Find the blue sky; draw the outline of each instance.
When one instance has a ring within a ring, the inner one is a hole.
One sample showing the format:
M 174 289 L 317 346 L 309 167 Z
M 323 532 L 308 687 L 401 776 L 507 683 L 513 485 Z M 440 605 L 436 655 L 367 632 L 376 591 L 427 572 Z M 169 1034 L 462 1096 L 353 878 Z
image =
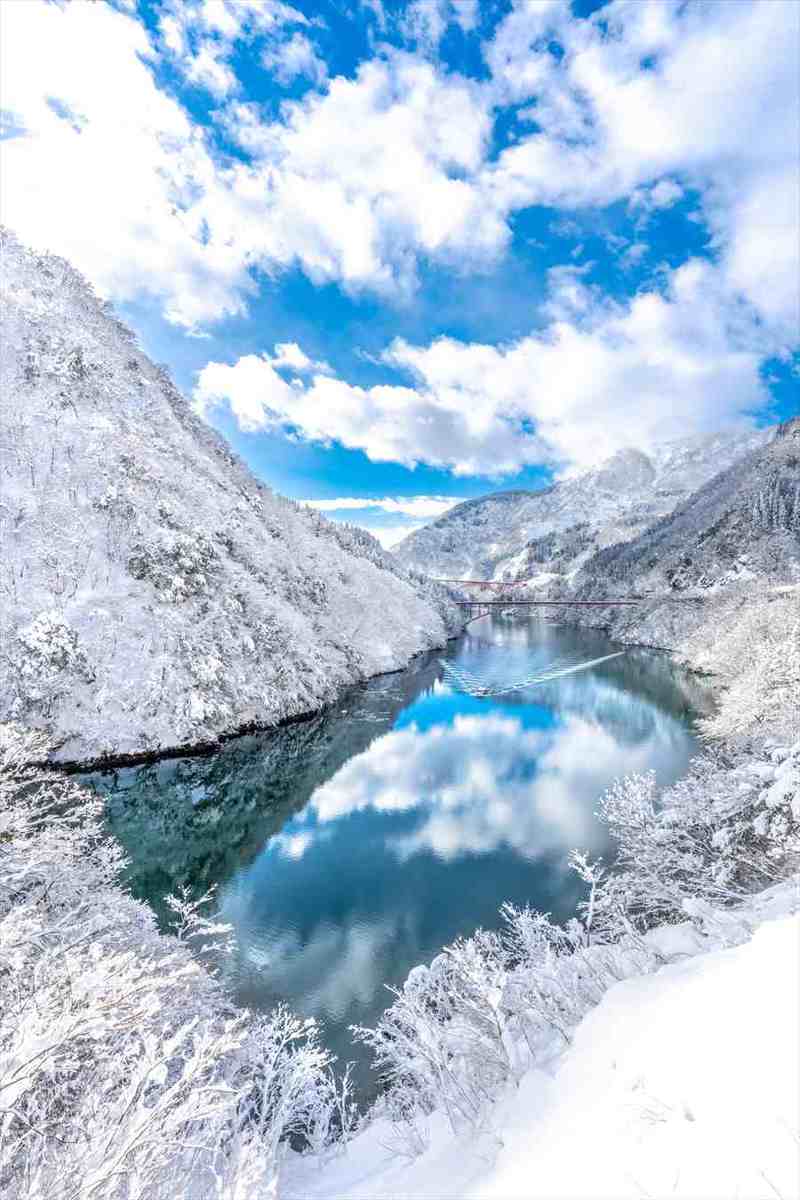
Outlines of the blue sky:
M 201 412 L 275 489 L 367 526 L 389 542 L 460 498 L 506 487 L 534 487 L 586 467 L 621 448 L 791 415 L 798 407 L 798 98 L 800 7 L 792 0 L 570 0 L 282 3 L 277 0 L 119 0 L 93 4 L 30 2 L 3 7 L 3 216 L 26 242 L 66 255 L 108 296 Z

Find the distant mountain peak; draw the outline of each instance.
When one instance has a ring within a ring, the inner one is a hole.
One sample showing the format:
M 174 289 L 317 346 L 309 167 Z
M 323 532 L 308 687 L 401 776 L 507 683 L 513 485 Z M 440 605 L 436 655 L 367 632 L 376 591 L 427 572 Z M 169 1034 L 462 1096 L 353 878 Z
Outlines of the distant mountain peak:
M 595 550 L 619 542 L 627 542 L 669 513 L 716 474 L 773 437 L 774 430 L 734 429 L 691 436 L 653 447 L 647 452 L 634 446 L 624 447 L 594 468 L 537 491 L 511 491 L 494 493 L 460 504 L 430 524 L 412 533 L 395 547 L 394 554 L 405 564 L 437 578 L 539 578 L 549 584 L 555 576 L 571 576 Z

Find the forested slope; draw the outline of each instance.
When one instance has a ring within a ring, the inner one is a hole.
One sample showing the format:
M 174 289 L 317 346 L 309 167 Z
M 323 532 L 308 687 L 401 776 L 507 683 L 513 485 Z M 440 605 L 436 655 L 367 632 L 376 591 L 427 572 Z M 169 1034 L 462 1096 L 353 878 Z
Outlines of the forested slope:
M 800 737 L 800 420 L 798 416 L 779 426 L 775 438 L 712 479 L 669 516 L 631 542 L 610 547 L 590 558 L 565 594 L 590 599 L 634 593 L 650 596 L 639 607 L 565 609 L 561 618 L 606 628 L 623 641 L 668 647 L 693 668 L 710 672 L 724 691 L 719 713 L 705 722 L 706 732 L 727 738 Z
M 677 590 L 708 587 L 757 579 L 783 583 L 800 565 L 800 416 L 778 427 L 774 440 L 752 451 L 713 478 L 670 513 L 633 541 L 604 548 L 586 563 L 582 578 L 593 581 L 596 589 L 602 587 L 669 588 Z
M 197 417 L 164 371 L 148 360 L 128 331 L 74 270 L 61 259 L 34 255 L 6 233 L 2 238 L 3 313 L 0 370 L 0 598 L 0 717 L 51 730 L 61 742 L 60 756 L 68 760 L 147 752 L 203 742 L 251 724 L 268 725 L 321 706 L 346 685 L 375 673 L 404 666 L 414 653 L 443 644 L 460 619 L 443 590 L 408 572 L 367 533 L 337 526 L 275 494 L 255 479 L 219 436 Z
M 533 578 L 541 587 L 558 579 L 568 579 L 597 550 L 633 539 L 674 510 L 704 484 L 756 448 L 764 446 L 773 435 L 773 429 L 747 430 L 734 429 L 665 443 L 647 453 L 635 448 L 624 449 L 589 471 L 540 490 L 499 492 L 464 502 L 403 540 L 393 551 L 401 562 L 436 577 L 516 580 Z

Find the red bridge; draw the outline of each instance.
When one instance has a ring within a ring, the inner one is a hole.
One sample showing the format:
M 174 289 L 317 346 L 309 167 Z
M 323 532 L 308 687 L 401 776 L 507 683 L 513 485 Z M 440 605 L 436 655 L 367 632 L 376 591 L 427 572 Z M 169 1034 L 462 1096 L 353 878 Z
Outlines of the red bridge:
M 516 597 L 512 595 L 490 600 L 479 596 L 459 598 L 457 602 L 465 608 L 503 608 L 511 606 L 542 607 L 588 607 L 633 606 L 652 600 L 662 601 L 701 602 L 704 598 L 700 596 L 657 596 L 650 594 L 587 600 L 573 599 L 568 597 L 533 599 Z M 453 586 L 464 588 L 472 587 L 497 592 L 501 592 L 533 581 L 533 577 L 511 581 L 451 579 L 435 579 L 434 581 Z

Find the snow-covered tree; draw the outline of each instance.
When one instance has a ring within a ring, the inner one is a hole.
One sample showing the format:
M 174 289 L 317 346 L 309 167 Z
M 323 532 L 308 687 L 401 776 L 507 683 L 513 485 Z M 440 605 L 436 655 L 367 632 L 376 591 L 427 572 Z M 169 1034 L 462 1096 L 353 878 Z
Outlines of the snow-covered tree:
M 0 232 L 3 260 L 0 354 L 0 718 L 49 729 L 61 741 L 60 758 L 82 760 L 215 741 L 223 734 L 313 711 L 333 700 L 341 688 L 381 671 L 401 668 L 418 652 L 440 646 L 461 627 L 461 616 L 443 588 L 405 569 L 367 533 L 337 526 L 309 509 L 274 494 L 256 479 L 136 344 L 134 338 L 65 261 L 25 250 L 10 234 Z
M 281 1007 L 262 1017 L 236 1009 L 187 945 L 225 933 L 201 918 L 193 906 L 177 899 L 182 937 L 172 939 L 158 933 L 151 912 L 122 891 L 116 882 L 123 855 L 100 827 L 98 802 L 68 779 L 29 766 L 48 749 L 42 737 L 5 726 L 0 739 L 0 1196 L 15 1200 L 161 1200 L 183 1195 L 230 1200 L 275 1195 L 287 1142 L 325 1154 L 353 1118 L 349 1101 L 335 1086 L 316 1026 Z
M 570 1042 L 575 1027 L 614 982 L 658 969 L 672 953 L 696 952 L 711 937 L 724 946 L 745 939 L 752 930 L 751 897 L 770 885 L 795 876 L 800 868 L 800 741 L 792 747 L 773 743 L 758 759 L 740 754 L 733 763 L 717 752 L 698 759 L 686 777 L 659 795 L 652 775 L 635 775 L 617 782 L 602 801 L 601 812 L 618 844 L 618 857 L 609 870 L 577 853 L 572 864 L 587 884 L 588 894 L 578 916 L 563 927 L 530 908 L 504 907 L 505 930 L 501 936 L 480 932 L 448 948 L 427 967 L 416 967 L 375 1029 L 355 1032 L 371 1048 L 386 1091 L 378 1106 L 396 1125 L 399 1144 L 412 1154 L 425 1148 L 428 1114 L 438 1109 L 446 1115 L 455 1133 L 484 1131 L 490 1126 L 493 1101 L 531 1064 L 545 1060 Z

